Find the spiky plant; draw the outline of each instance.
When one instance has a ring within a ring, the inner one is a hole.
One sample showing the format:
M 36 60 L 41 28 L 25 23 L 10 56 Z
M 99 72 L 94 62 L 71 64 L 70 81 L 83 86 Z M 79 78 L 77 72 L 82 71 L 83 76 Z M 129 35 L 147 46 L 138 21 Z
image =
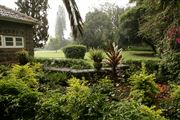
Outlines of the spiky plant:
M 95 62 L 99 62 L 98 63 L 102 62 L 102 61 L 105 57 L 103 50 L 97 49 L 90 49 L 89 54 L 89 58 Z
M 112 68 L 112 76 L 114 80 L 117 80 L 117 70 L 116 70 L 118 65 L 121 63 L 122 57 L 122 49 L 119 49 L 118 46 L 119 45 L 117 45 L 113 42 L 114 43 L 110 43 L 108 50 L 106 52 L 107 58 L 105 59 L 107 59 L 106 63 Z
M 97 49 L 91 49 L 89 52 L 89 58 L 94 61 L 94 68 L 96 68 L 96 70 L 100 70 L 102 67 L 102 61 L 105 57 L 103 50 Z

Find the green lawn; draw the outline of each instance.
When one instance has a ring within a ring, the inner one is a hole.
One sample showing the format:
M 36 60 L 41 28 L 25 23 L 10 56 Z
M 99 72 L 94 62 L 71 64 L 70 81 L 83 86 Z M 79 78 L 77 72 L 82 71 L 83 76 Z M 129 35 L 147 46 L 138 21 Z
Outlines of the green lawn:
M 61 51 L 63 50 L 58 50 L 57 52 L 55 51 L 35 51 L 35 57 L 38 58 L 64 58 L 65 57 L 63 52 Z
M 159 58 L 154 56 L 153 53 L 154 52 L 148 51 L 123 51 L 123 59 L 126 60 L 159 60 Z M 38 58 L 63 58 L 65 57 L 63 52 L 61 51 L 63 50 L 58 50 L 57 52 L 55 51 L 36 51 L 35 53 L 35 57 Z M 88 57 L 88 53 L 86 53 L 85 59 L 89 59 Z
M 154 54 L 153 56 L 153 52 L 149 51 L 123 51 L 123 54 L 122 55 L 124 60 L 159 60 L 160 58 L 155 56 Z

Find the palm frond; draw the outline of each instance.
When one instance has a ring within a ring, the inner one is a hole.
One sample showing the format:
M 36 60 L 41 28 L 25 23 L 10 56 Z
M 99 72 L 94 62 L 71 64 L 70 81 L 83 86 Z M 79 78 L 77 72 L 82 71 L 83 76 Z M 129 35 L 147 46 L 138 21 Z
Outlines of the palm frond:
M 80 34 L 82 35 L 83 33 L 83 26 L 82 28 L 83 23 L 79 10 L 75 1 L 76 0 L 63 0 L 64 4 L 69 15 L 70 22 L 73 34 L 74 37 L 77 38 L 77 35 Z

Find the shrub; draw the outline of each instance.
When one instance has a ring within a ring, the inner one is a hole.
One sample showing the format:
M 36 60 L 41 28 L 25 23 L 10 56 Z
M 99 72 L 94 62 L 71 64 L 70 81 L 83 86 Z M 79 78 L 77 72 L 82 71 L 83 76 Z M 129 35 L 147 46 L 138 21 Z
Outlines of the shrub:
M 98 91 L 103 94 L 111 95 L 113 91 L 114 86 L 111 80 L 110 80 L 106 78 L 100 80 L 95 84 L 93 85 L 93 89 L 94 91 Z
M 66 73 L 56 72 L 45 72 L 43 76 L 42 77 L 41 79 L 40 77 L 40 83 L 42 84 L 46 84 L 50 85 L 50 87 L 54 89 L 58 87 L 58 85 L 66 86 L 67 85 L 68 75 Z
M 158 79 L 159 79 L 163 82 L 167 82 L 169 81 L 178 83 L 179 81 L 180 83 L 180 54 L 178 53 L 167 52 L 163 57 L 162 61 L 160 62 L 159 71 Z
M 41 93 L 40 93 L 36 91 L 32 91 L 25 93 L 19 96 L 18 97 L 18 108 L 17 112 L 18 118 L 23 119 L 35 119 L 36 116 L 40 107 L 41 107 L 41 102 L 40 104 L 41 98 Z
M 0 112 L 1 119 L 15 119 L 17 116 L 17 101 L 18 95 L 25 93 L 23 92 L 28 92 L 29 90 L 28 91 L 28 86 L 22 81 L 10 79 L 4 80 L 5 79 L 1 79 L 0 82 L 0 109 L 1 107 Z
M 84 58 L 86 51 L 86 46 L 82 45 L 70 45 L 72 46 L 67 46 L 63 48 L 63 51 L 67 59 L 68 58 L 80 59 L 84 59 Z
M 38 83 L 35 77 L 36 77 L 36 73 L 33 71 L 32 67 L 28 64 L 27 64 L 23 66 L 18 65 L 14 65 L 12 69 L 10 71 L 9 77 L 11 77 L 6 79 L 10 79 L 21 80 L 23 81 L 28 85 L 31 87 L 37 87 Z
M 154 110 L 154 108 L 150 108 L 139 103 L 134 101 L 118 101 L 120 102 L 114 101 L 109 99 L 109 94 L 112 90 L 113 85 L 110 80 L 104 79 L 99 81 L 96 85 L 90 86 L 89 87 L 87 81 L 76 79 L 77 78 L 73 78 L 68 81 L 69 86 L 64 94 L 55 91 L 53 92 L 49 92 L 44 99 L 43 99 L 41 108 L 40 108 L 37 116 L 36 117 L 37 120 L 49 119 L 54 120 L 59 120 L 63 119 L 68 120 L 68 119 L 79 120 L 97 120 L 95 119 L 102 120 L 116 120 L 120 119 L 125 120 L 130 120 L 135 118 L 138 120 L 144 119 L 144 118 L 148 120 L 166 120 L 160 115 L 162 111 L 158 110 Z
M 141 73 L 137 73 L 133 75 L 129 78 L 131 80 L 132 88 L 131 95 L 136 99 L 140 100 L 144 103 L 148 105 L 151 104 L 152 104 L 153 100 L 154 100 L 155 96 L 159 91 L 157 86 L 154 80 L 155 80 L 155 74 L 148 74 L 146 70 L 145 65 L 146 64 L 142 63 L 142 68 L 140 72 Z
M 159 62 L 161 61 L 157 60 L 125 60 L 127 61 L 123 61 L 123 63 L 129 65 L 131 67 L 132 65 L 132 70 L 131 68 L 132 72 L 134 72 L 138 71 L 141 67 L 142 63 L 141 65 L 142 62 L 145 63 L 145 67 L 146 67 L 148 73 L 157 73 L 159 68 Z
M 8 71 L 10 70 L 10 65 L 0 65 L 0 79 L 3 78 L 3 77 L 8 75 Z
M 43 66 L 54 67 L 64 68 L 62 67 L 66 68 L 81 69 L 87 69 L 92 68 L 92 65 L 88 62 L 84 60 L 80 59 L 61 59 L 57 60 L 53 59 L 36 59 L 36 62 L 40 62 L 41 63 L 45 65 Z
M 28 63 L 29 61 L 29 53 L 25 50 L 24 49 L 18 52 L 17 53 L 17 57 L 20 64 L 20 65 L 24 65 Z
M 25 82 L 20 79 L 14 79 L 10 78 L 12 79 L 1 79 L 0 82 L 0 109 L 1 107 L 0 112 L 1 119 L 34 119 L 39 105 L 39 93 L 35 91 L 34 91 L 30 88 L 28 86 Z
M 132 120 L 136 119 L 137 120 L 166 120 L 165 118 L 161 116 L 162 112 L 161 110 L 155 110 L 154 106 L 153 108 L 152 106 L 151 108 L 141 104 L 135 101 L 130 101 L 124 100 L 122 101 L 121 101 L 117 103 L 112 106 L 110 107 L 112 107 L 112 111 L 109 112 L 109 116 L 111 117 L 106 120 L 110 119 L 115 120 Z
M 36 117 L 36 120 L 70 120 L 72 119 L 70 115 L 71 114 L 66 113 L 66 112 L 64 108 L 64 103 L 65 103 L 62 97 L 62 94 L 58 93 L 53 91 L 54 92 L 50 92 L 45 96 L 48 96 L 44 98 L 42 102 L 41 108 L 40 108 Z
M 180 86 L 178 85 L 177 85 L 173 86 L 173 87 L 171 95 L 172 96 L 170 100 L 170 101 L 165 102 L 165 106 L 164 108 L 165 110 L 164 109 L 165 113 L 164 111 L 166 117 L 170 119 L 171 120 L 179 120 L 180 118 L 180 108 L 179 110 L 180 106 Z

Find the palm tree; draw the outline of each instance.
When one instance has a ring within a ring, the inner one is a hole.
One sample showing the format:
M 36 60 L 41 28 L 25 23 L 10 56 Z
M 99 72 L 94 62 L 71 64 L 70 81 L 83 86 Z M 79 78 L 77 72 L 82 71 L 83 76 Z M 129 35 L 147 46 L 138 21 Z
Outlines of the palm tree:
M 64 4 L 69 15 L 70 22 L 73 34 L 75 38 L 76 38 L 78 34 L 81 34 L 82 36 L 83 30 L 82 26 L 83 24 L 82 19 L 78 8 L 75 0 L 63 0 Z

